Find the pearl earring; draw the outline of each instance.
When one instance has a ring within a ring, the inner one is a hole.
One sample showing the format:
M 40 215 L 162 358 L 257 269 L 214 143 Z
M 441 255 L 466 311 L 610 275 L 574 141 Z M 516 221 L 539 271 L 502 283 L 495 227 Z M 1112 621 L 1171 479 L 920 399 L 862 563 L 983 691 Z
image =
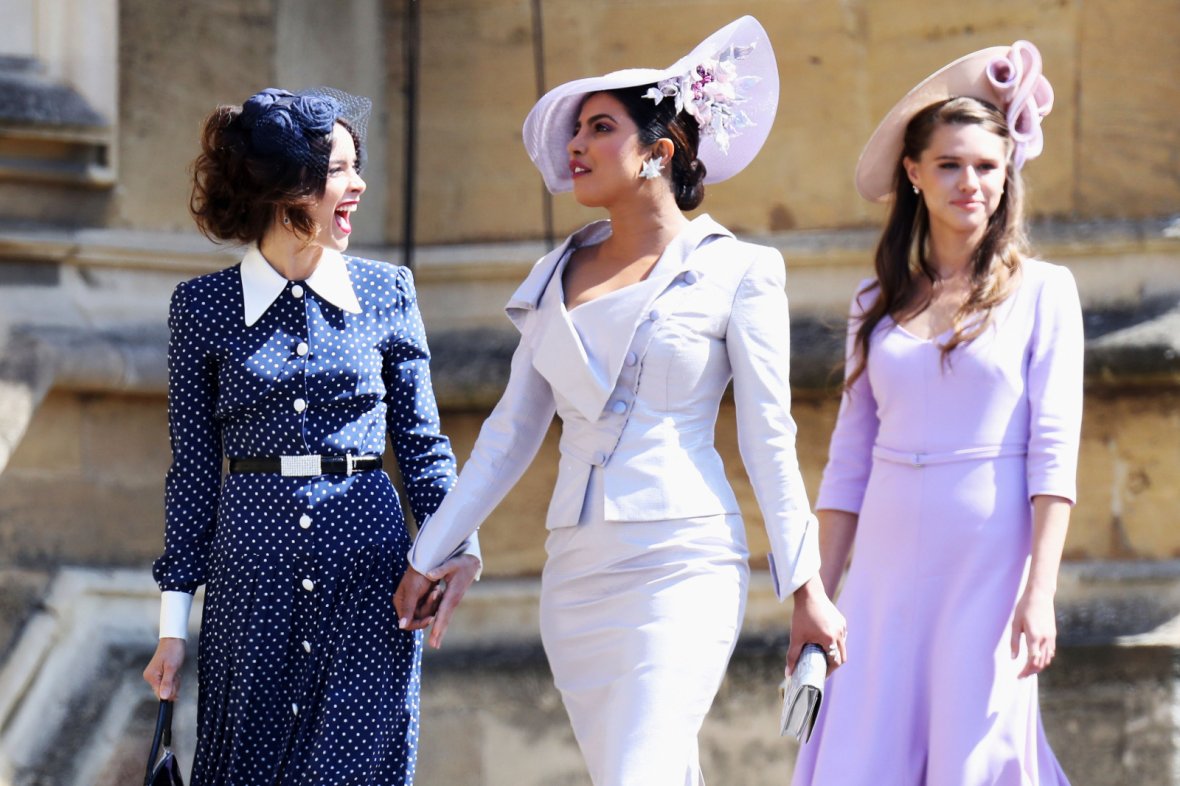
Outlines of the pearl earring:
M 664 157 L 656 157 L 658 158 L 649 159 L 643 163 L 639 177 L 650 180 L 660 177 L 663 170 Z
M 285 225 L 289 225 L 291 222 L 289 217 L 288 216 L 284 216 L 281 222 Z
M 912 185 L 913 192 L 916 196 L 917 195 L 921 193 L 919 188 L 916 185 Z

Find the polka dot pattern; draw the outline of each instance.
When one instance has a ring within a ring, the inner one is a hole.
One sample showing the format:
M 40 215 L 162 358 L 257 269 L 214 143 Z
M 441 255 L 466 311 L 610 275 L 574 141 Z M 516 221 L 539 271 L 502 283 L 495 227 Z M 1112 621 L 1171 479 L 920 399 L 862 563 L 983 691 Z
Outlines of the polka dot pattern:
M 264 473 L 221 475 L 223 458 L 313 454 L 382 454 L 388 432 L 406 485 L 410 506 L 419 522 L 432 514 L 454 481 L 455 462 L 448 439 L 442 436 L 429 373 L 429 355 L 410 271 L 379 262 L 346 257 L 349 274 L 363 311 L 348 314 L 317 295 L 306 282 L 291 282 L 253 326 L 244 325 L 242 287 L 238 265 L 179 285 L 170 308 L 169 407 L 173 461 L 165 482 L 165 553 L 155 562 L 154 575 L 162 590 L 193 592 L 207 585 L 198 654 L 198 741 L 192 785 L 233 784 L 411 785 L 417 753 L 422 635 L 399 631 L 391 599 L 405 567 L 410 541 L 397 492 L 384 471 L 296 478 Z

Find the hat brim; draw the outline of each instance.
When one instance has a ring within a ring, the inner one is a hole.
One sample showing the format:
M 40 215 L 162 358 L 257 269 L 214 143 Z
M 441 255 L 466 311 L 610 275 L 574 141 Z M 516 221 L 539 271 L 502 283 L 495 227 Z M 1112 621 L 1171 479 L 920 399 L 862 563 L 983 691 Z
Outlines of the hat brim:
M 703 61 L 714 58 L 731 45 L 754 47 L 750 55 L 741 61 L 742 76 L 757 76 L 759 80 L 750 86 L 740 107 L 753 123 L 729 138 L 729 153 L 724 152 L 713 137 L 702 133 L 697 156 L 706 166 L 705 184 L 720 182 L 738 173 L 751 162 L 765 142 L 776 114 L 779 91 L 778 68 L 770 41 L 761 24 L 753 16 L 744 16 L 715 32 L 695 47 L 690 53 L 664 69 L 634 68 L 568 82 L 549 91 L 536 103 L 525 119 L 522 134 L 528 155 L 541 173 L 548 190 L 556 194 L 573 188 L 567 145 L 572 137 L 579 109 L 586 95 L 597 92 L 641 86 L 683 74 Z
M 896 165 L 902 153 L 905 129 L 912 118 L 924 108 L 934 103 L 961 96 L 971 97 L 1001 106 L 1002 100 L 987 77 L 987 67 L 990 62 L 1007 54 L 1011 47 L 997 46 L 980 50 L 960 58 L 933 73 L 907 93 L 886 115 L 877 127 L 862 151 L 855 170 L 856 189 L 868 201 L 878 202 L 886 201 L 893 194 Z

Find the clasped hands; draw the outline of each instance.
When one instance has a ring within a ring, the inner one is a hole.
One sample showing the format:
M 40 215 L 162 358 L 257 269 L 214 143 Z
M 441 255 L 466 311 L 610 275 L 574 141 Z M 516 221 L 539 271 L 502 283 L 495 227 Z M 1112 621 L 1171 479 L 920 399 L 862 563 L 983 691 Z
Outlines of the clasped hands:
M 439 648 L 456 608 L 477 575 L 481 563 L 475 556 L 460 554 L 449 559 L 438 567 L 423 574 L 409 565 L 396 591 L 393 600 L 397 615 L 399 627 L 405 630 L 432 628 L 427 642 L 434 648 Z

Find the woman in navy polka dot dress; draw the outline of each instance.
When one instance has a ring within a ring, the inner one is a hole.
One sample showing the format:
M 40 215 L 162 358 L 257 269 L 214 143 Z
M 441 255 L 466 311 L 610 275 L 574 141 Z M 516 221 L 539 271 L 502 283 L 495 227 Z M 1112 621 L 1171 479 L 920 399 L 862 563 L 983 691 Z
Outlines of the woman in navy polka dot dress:
M 397 491 L 379 464 L 389 433 L 416 520 L 426 521 L 453 484 L 455 463 L 448 439 L 441 434 L 429 373 L 429 355 L 409 270 L 345 255 L 352 219 L 366 186 L 359 174 L 368 101 L 324 88 L 297 94 L 268 88 L 239 107 L 221 107 L 206 121 L 191 204 L 199 229 L 216 241 L 240 242 L 248 248 L 240 265 L 178 285 L 170 309 L 169 410 L 173 462 L 166 479 L 165 551 L 153 568 L 162 593 L 161 639 L 144 676 L 162 699 L 174 698 L 193 592 L 206 585 L 198 655 L 198 738 L 192 786 L 297 784 L 374 786 L 412 783 L 417 750 L 421 635 L 399 630 L 391 602 L 411 545 Z M 471 542 L 454 559 L 450 594 L 460 597 L 479 569 L 478 548 Z

